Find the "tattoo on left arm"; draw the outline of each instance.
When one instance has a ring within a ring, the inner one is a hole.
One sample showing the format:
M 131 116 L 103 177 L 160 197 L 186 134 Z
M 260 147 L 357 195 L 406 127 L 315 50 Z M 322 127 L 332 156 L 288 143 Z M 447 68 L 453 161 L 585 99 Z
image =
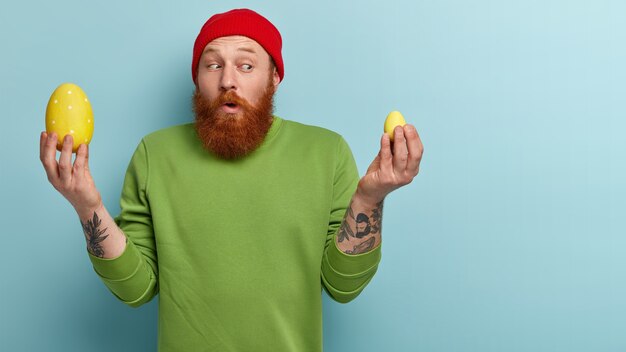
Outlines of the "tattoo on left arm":
M 357 254 L 364 253 L 372 249 L 374 245 L 375 241 L 375 237 L 370 237 L 368 240 L 364 241 L 359 244 L 355 245 L 352 250 L 346 250 L 345 253 L 350 254 Z
M 358 243 L 354 244 L 352 249 L 343 249 L 346 254 L 355 254 L 364 253 L 372 249 L 376 243 L 376 237 L 379 237 L 382 230 L 382 218 L 383 200 L 372 209 L 369 216 L 364 212 L 359 212 L 355 218 L 354 214 L 353 205 L 351 201 L 341 226 L 337 234 L 337 241 L 340 243 L 345 240 L 352 241 L 352 239 L 365 239 Z
M 355 221 L 355 227 L 356 231 L 351 233 L 351 237 L 362 238 L 371 235 L 377 234 L 381 232 L 382 209 L 383 203 L 381 202 L 375 205 L 377 206 L 372 210 L 371 216 L 367 216 L 366 213 L 362 212 L 357 215 L 356 220 L 353 215 L 352 217 Z M 349 209 L 349 212 L 352 213 L 352 204 Z
M 345 218 L 341 225 L 341 227 L 338 233 L 338 241 L 342 243 L 345 239 L 350 240 L 349 237 L 354 237 L 354 233 L 350 227 L 347 221 L 346 222 Z M 350 205 L 347 210 L 346 214 L 346 218 L 355 219 L 351 205 Z
M 382 229 L 382 213 L 383 203 L 382 201 L 377 204 L 377 205 L 372 211 L 372 217 L 371 215 L 372 222 L 371 227 L 372 225 L 372 233 L 374 234 L 379 233 Z

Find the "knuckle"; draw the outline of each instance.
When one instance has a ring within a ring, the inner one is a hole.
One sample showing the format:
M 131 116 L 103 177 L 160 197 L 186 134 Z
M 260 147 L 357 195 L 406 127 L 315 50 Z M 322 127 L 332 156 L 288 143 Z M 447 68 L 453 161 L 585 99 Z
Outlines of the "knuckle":
M 51 182 L 54 188 L 59 192 L 63 194 L 64 194 L 66 190 L 62 182 Z
M 67 182 L 62 182 L 60 186 L 61 190 L 62 193 L 68 195 L 73 193 L 72 186 L 71 188 L 71 183 L 66 181 Z
M 410 138 L 412 138 L 416 136 L 417 134 L 415 129 L 410 127 L 408 127 L 405 131 L 405 135 Z
M 415 166 L 411 168 L 406 170 L 405 175 L 404 173 L 405 178 L 412 180 L 412 178 L 416 176 L 418 172 L 419 168 L 419 165 L 415 165 Z
M 408 178 L 401 178 L 403 179 L 399 180 L 398 185 L 398 186 L 402 187 L 401 186 L 407 185 L 410 182 Z

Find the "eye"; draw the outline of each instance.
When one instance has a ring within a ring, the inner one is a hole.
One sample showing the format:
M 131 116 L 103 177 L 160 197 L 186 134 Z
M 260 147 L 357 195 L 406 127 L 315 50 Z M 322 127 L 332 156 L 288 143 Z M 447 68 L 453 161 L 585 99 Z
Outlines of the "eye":
M 241 69 L 246 72 L 248 72 L 252 70 L 253 68 L 253 66 L 249 64 L 243 64 L 242 66 L 241 64 Z
M 220 68 L 221 66 L 217 64 L 211 64 L 207 65 L 207 67 L 209 70 L 216 70 Z

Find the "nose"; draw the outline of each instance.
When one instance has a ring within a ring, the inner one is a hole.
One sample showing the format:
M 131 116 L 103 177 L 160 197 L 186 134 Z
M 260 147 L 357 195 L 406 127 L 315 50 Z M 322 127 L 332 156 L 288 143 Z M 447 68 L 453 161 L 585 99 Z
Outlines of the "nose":
M 220 89 L 224 91 L 232 90 L 236 90 L 237 88 L 236 73 L 234 68 L 229 65 L 222 70 L 222 74 L 220 84 Z

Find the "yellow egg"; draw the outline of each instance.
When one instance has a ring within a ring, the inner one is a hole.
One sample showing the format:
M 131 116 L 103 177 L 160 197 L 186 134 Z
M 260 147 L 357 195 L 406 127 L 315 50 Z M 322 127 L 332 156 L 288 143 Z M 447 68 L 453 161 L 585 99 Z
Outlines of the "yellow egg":
M 384 125 L 384 132 L 388 134 L 390 138 L 390 142 L 394 140 L 394 128 L 399 125 L 400 126 L 405 126 L 406 122 L 402 114 L 398 111 L 391 111 L 387 116 Z
M 58 135 L 57 146 L 57 151 L 62 149 L 64 136 L 68 134 L 73 135 L 73 152 L 76 152 L 80 144 L 89 144 L 92 138 L 94 122 L 91 105 L 84 91 L 78 85 L 71 83 L 63 83 L 53 92 L 47 105 L 46 112 L 46 130 L 48 134 L 54 132 Z

